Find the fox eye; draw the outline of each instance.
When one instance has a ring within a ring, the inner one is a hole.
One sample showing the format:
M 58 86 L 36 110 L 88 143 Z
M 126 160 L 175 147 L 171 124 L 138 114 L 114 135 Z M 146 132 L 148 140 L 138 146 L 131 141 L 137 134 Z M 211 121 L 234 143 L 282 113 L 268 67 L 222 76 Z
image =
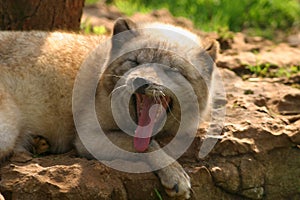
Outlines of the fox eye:
M 168 72 L 172 73 L 176 72 L 174 73 L 179 73 L 179 70 L 177 68 L 173 67 L 170 67 L 165 70 L 168 74 Z
M 132 63 L 136 65 L 134 66 L 138 66 L 140 64 L 136 61 L 138 60 L 132 59 L 131 59 L 126 60 Z
M 137 60 L 131 60 L 127 59 L 124 63 L 123 61 L 122 68 L 125 70 L 130 70 L 130 69 L 135 67 L 139 65 L 136 61 Z

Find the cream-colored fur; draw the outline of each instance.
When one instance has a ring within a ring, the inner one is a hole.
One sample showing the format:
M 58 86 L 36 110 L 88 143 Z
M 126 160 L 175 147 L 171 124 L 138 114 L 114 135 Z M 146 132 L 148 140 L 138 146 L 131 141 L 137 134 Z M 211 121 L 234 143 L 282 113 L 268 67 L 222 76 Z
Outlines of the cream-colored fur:
M 91 53 L 102 42 L 107 38 L 103 36 L 85 36 L 71 33 L 55 32 L 41 32 L 37 31 L 27 32 L 0 32 L 0 161 L 11 154 L 25 151 L 29 134 L 40 135 L 48 140 L 51 153 L 62 153 L 72 149 L 74 143 L 80 155 L 92 158 L 76 135 L 73 119 L 72 108 L 72 93 L 74 82 L 80 67 L 85 60 L 93 68 L 104 66 L 112 52 L 122 57 L 121 59 L 113 62 L 104 73 L 104 78 L 100 80 L 97 90 L 96 103 L 96 111 L 102 127 L 113 141 L 123 148 L 132 151 L 132 139 L 118 130 L 112 116 L 110 105 L 110 98 L 114 85 L 125 72 L 139 64 L 157 62 L 174 68 L 177 73 L 183 75 L 191 84 L 198 98 L 200 113 L 206 109 L 210 89 L 204 85 L 210 82 L 213 69 L 213 63 L 203 56 L 203 51 L 197 45 L 191 46 L 182 43 L 176 38 L 170 38 L 164 31 L 141 37 L 145 33 L 141 30 L 132 33 L 131 38 L 126 38 L 122 41 L 112 41 L 112 47 L 108 45 L 107 49 L 103 49 L 103 54 Z M 167 192 L 172 196 L 183 196 L 189 199 L 191 184 L 188 176 L 176 161 L 171 165 L 158 171 L 162 184 L 167 188 Z M 201 41 L 197 36 L 185 30 L 170 25 L 152 24 L 138 26 L 128 20 L 120 19 L 115 23 L 114 34 L 145 27 L 156 28 L 172 29 L 186 35 L 201 46 Z M 176 118 L 180 119 L 179 103 L 174 100 L 172 111 L 173 115 L 169 117 L 163 131 L 168 134 L 173 134 L 179 126 Z M 164 51 L 142 50 L 149 46 L 172 51 L 186 51 L 186 60 L 181 60 Z M 201 68 L 203 77 L 199 77 L 188 63 L 202 65 Z M 150 69 L 149 73 L 128 74 L 127 79 L 141 76 L 150 78 L 149 74 L 156 72 Z M 215 42 L 207 50 L 215 60 L 217 48 Z M 123 52 L 131 48 L 142 49 L 137 52 L 122 56 Z M 159 149 L 158 143 L 153 140 L 148 151 Z M 105 152 L 102 148 L 103 157 L 115 156 L 113 152 Z M 161 159 L 171 159 L 167 153 L 161 153 Z M 157 161 L 149 159 L 149 165 L 155 165 Z M 135 59 L 137 63 L 127 63 L 131 59 Z M 165 92 L 173 98 L 173 93 Z M 174 83 L 180 87 L 180 82 Z M 155 79 L 159 85 L 159 78 Z M 85 80 L 89 81 L 88 75 Z
M 52 152 L 62 153 L 71 149 L 71 145 L 74 135 L 74 128 L 71 108 L 73 83 L 80 65 L 89 52 L 101 42 L 102 38 L 96 37 L 90 37 L 73 34 L 56 32 L 52 33 L 40 32 L 1 32 L 0 37 L 0 90 L 1 102 L 0 119 L 9 121 L 11 129 L 16 129 L 22 133 L 30 132 L 35 133 L 43 133 L 43 136 L 48 139 L 52 147 Z M 1 138 L 0 142 L 4 142 L 2 135 L 6 137 L 11 134 L 7 127 L 6 123 L 0 123 L 2 128 L 0 129 Z M 3 154 L 9 154 L 10 150 L 6 147 L 7 151 L 0 153 L 1 157 L 6 156 Z M 16 142 L 12 141 L 11 146 Z M 19 135 L 14 137 L 23 137 Z

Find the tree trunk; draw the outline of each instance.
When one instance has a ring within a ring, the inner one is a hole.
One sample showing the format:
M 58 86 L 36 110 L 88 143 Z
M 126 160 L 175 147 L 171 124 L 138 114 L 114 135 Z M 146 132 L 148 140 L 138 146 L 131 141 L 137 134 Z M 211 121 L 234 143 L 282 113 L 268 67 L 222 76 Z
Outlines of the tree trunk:
M 80 21 L 82 13 L 82 9 L 84 5 L 84 0 L 0 0 L 0 30 L 58 30 L 56 29 L 65 30 L 72 30 L 77 31 L 80 27 Z

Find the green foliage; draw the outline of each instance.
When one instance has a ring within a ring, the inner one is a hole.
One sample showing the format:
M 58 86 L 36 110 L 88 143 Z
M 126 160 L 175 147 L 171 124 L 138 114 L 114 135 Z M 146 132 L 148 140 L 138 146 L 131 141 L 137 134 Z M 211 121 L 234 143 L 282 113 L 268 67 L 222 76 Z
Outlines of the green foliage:
M 100 1 L 98 0 L 85 0 L 85 4 L 87 5 L 94 4 Z
M 107 31 L 105 27 L 106 26 L 95 26 L 92 28 L 92 32 L 98 35 L 101 35 L 106 33 Z
M 246 69 L 248 69 L 257 76 L 264 77 L 266 77 L 269 72 L 270 64 L 265 64 L 267 65 L 255 65 L 251 66 L 253 65 L 246 66 Z
M 300 66 L 291 66 L 287 68 L 286 67 L 282 67 L 278 69 L 278 70 L 275 74 L 275 76 L 280 77 L 290 77 L 290 76 L 295 74 L 300 73 Z
M 90 23 L 86 22 L 82 22 L 80 25 L 80 29 L 84 32 L 82 33 L 89 34 L 90 34 L 91 30 L 91 26 L 92 27 Z
M 233 39 L 234 35 L 234 33 L 229 30 L 228 31 L 228 27 L 222 27 L 217 30 L 217 31 L 221 39 L 224 40 Z
M 272 78 L 277 77 L 288 77 L 288 78 L 292 75 L 300 73 L 300 65 L 298 66 L 293 66 L 295 65 L 290 66 L 286 66 L 272 69 L 272 67 L 270 64 L 266 64 L 264 65 L 253 65 L 246 66 L 246 70 L 247 69 L 256 76 L 259 77 L 268 77 Z
M 105 27 L 106 26 L 92 26 L 88 21 L 86 22 L 81 23 L 80 28 L 83 32 L 83 33 L 87 34 L 91 34 L 102 35 L 107 33 L 107 31 Z
M 157 189 L 155 188 L 154 190 L 159 200 L 163 200 L 162 196 L 161 195 Z
M 120 0 L 116 0 L 112 2 L 121 10 L 121 11 L 130 16 L 137 12 L 147 13 L 156 8 L 151 8 L 151 6 L 147 6 L 142 3 L 139 1 L 131 1 L 123 0 L 125 1 Z
M 249 89 L 248 89 L 244 91 L 244 94 L 247 95 L 254 94 L 254 91 Z
M 155 9 L 166 8 L 175 16 L 182 16 L 191 19 L 198 28 L 207 31 L 217 31 L 223 28 L 226 28 L 231 31 L 241 31 L 245 29 L 250 30 L 255 34 L 270 37 L 274 35 L 274 30 L 278 29 L 287 31 L 292 27 L 300 27 L 300 4 L 298 0 L 288 0 L 284 1 L 280 0 L 163 0 L 113 0 L 112 2 L 122 11 L 127 14 L 131 15 L 136 12 L 148 12 Z

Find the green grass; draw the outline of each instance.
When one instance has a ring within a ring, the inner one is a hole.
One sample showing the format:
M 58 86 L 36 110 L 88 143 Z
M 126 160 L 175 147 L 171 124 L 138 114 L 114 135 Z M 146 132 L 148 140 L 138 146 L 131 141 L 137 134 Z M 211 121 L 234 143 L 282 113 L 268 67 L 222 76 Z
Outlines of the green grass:
M 286 77 L 288 78 L 295 74 L 296 74 L 300 73 L 300 65 L 298 66 L 293 66 L 295 65 L 289 66 L 280 67 L 272 68 L 273 67 L 269 64 L 265 64 L 263 65 L 253 65 L 246 66 L 246 69 L 250 69 L 248 70 L 253 74 L 258 77 L 267 77 L 271 78 L 280 77 Z
M 91 34 L 102 35 L 107 33 L 107 31 L 105 27 L 106 26 L 92 26 L 90 22 L 88 21 L 86 21 L 81 23 L 80 28 L 84 34 Z
M 215 31 L 227 29 L 231 31 L 235 31 L 249 30 L 251 34 L 260 35 L 265 37 L 272 38 L 277 33 L 273 30 L 281 30 L 285 32 L 289 31 L 293 28 L 300 28 L 300 4 L 299 0 L 217 0 L 139 0 L 112 0 L 108 2 L 111 2 L 127 15 L 131 15 L 137 12 L 141 12 L 146 13 L 156 9 L 166 8 L 175 16 L 182 16 L 191 19 L 194 23 L 196 27 L 206 31 Z
M 156 195 L 159 200 L 163 200 L 163 199 L 159 191 L 155 188 L 154 190 Z
M 85 5 L 89 5 L 94 4 L 100 1 L 98 0 L 85 0 Z

